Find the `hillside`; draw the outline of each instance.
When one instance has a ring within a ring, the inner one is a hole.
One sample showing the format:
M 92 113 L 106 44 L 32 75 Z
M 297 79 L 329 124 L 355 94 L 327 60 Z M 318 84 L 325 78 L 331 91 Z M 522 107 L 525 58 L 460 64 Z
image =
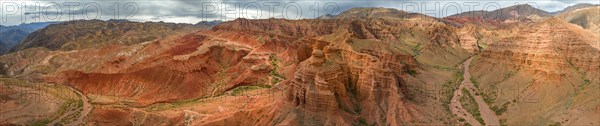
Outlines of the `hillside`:
M 482 18 L 486 20 L 496 20 L 502 22 L 510 22 L 533 21 L 538 21 L 551 16 L 551 14 L 550 13 L 531 6 L 532 5 L 526 4 L 519 4 L 521 5 L 516 5 L 491 11 L 482 11 L 484 10 L 477 11 L 465 12 L 449 16 L 447 17 L 461 18 L 459 17 L 478 18 Z
M 594 6 L 590 7 L 586 7 L 577 9 L 570 11 L 566 11 L 557 16 L 559 18 L 566 22 L 577 25 L 583 28 L 584 29 L 589 30 L 598 35 L 600 35 L 600 17 L 597 15 L 600 15 L 600 6 Z
M 599 123 L 589 120 L 578 120 L 573 114 L 591 118 L 599 113 L 592 111 L 575 112 L 595 108 L 598 101 L 591 97 L 598 94 L 597 88 L 600 80 L 598 73 L 600 73 L 600 55 L 598 37 L 591 32 L 556 18 L 553 18 L 542 22 L 533 24 L 524 24 L 517 27 L 519 31 L 515 35 L 493 43 L 478 56 L 471 65 L 472 79 L 480 87 L 477 87 L 494 107 L 500 108 L 504 106 L 509 107 L 501 115 L 509 125 L 522 123 L 543 124 L 537 122 L 553 122 L 571 125 L 593 125 Z M 524 119 L 531 116 L 538 116 L 540 119 Z M 534 107 L 540 109 L 526 109 Z
M 46 27 L 47 25 L 61 23 L 59 22 L 39 22 L 35 23 L 30 23 L 22 24 L 15 26 L 4 26 L 0 25 L 0 55 L 6 53 L 13 47 L 16 45 L 30 33 L 39 29 Z
M 201 28 L 207 28 L 210 26 L 196 26 L 189 24 L 180 24 L 168 23 L 152 22 L 142 23 L 138 22 L 120 21 L 83 20 L 82 20 L 70 21 L 59 24 L 53 24 L 32 33 L 20 43 L 11 49 L 10 52 L 14 52 L 30 48 L 41 47 L 47 48 L 51 50 L 67 50 L 65 51 L 89 48 L 98 48 L 110 43 L 130 45 L 153 40 L 173 35 L 191 31 Z

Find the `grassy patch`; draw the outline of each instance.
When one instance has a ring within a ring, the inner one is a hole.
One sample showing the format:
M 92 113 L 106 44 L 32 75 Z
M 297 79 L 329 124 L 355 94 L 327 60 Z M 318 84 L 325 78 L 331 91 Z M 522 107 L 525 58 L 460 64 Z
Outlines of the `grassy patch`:
M 40 119 L 42 120 L 37 120 L 30 124 L 32 126 L 45 126 L 49 123 L 52 122 L 48 119 Z
M 365 118 L 361 117 L 359 117 L 359 121 L 358 119 L 360 125 L 363 126 L 369 125 L 368 124 L 368 123 Z
M 199 103 L 201 102 L 201 98 L 194 98 L 196 99 L 191 99 L 180 101 L 169 103 L 174 106 L 171 107 L 176 108 L 174 107 L 179 107 L 187 105 Z
M 259 89 L 264 87 L 258 86 L 240 86 L 238 87 L 237 87 L 232 90 L 232 94 L 230 95 L 236 96 L 240 95 L 248 91 Z
M 408 72 L 410 75 L 415 76 L 417 73 L 417 71 L 415 70 L 408 70 Z
M 479 89 L 479 84 L 476 78 L 472 76 L 470 79 L 471 83 L 472 82 L 476 89 Z
M 553 123 L 547 125 L 549 126 L 560 126 L 562 124 L 560 122 L 557 122 Z
M 436 65 L 432 67 L 439 70 L 448 71 L 461 71 L 461 70 L 456 68 L 446 67 L 438 65 Z
M 271 81 L 271 85 L 274 85 L 284 80 L 285 80 L 285 76 L 280 74 L 278 71 L 279 67 L 278 60 L 276 56 L 274 55 L 270 55 L 269 60 L 270 58 L 270 62 L 273 67 L 273 68 L 269 73 L 269 75 L 274 79 Z
M 507 111 L 508 107 L 508 106 L 510 103 L 511 102 L 508 102 L 504 103 L 501 107 L 495 106 L 491 107 L 491 111 L 492 110 L 494 111 L 496 115 L 501 115 L 505 112 Z

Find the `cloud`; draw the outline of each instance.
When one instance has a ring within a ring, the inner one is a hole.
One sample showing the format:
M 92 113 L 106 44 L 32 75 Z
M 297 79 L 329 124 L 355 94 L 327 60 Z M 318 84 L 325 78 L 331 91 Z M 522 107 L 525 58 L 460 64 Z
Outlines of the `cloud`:
M 15 5 L 20 6 L 25 4 L 27 9 L 19 9 L 20 13 L 2 13 L 3 20 L 0 22 L 1 26 L 7 24 L 14 25 L 31 21 L 63 21 L 77 19 L 97 19 L 106 20 L 115 18 L 142 21 L 165 21 L 183 23 L 195 23 L 200 21 L 221 20 L 232 20 L 238 18 L 263 19 L 270 18 L 283 18 L 294 19 L 313 18 L 327 14 L 338 14 L 346 10 L 357 7 L 379 7 L 394 8 L 411 12 L 423 13 L 437 17 L 442 17 L 470 10 L 464 4 L 471 3 L 480 4 L 473 10 L 488 10 L 499 9 L 495 7 L 484 8 L 485 5 L 492 3 L 501 7 L 506 7 L 518 4 L 530 3 L 535 7 L 551 12 L 562 10 L 568 6 L 574 5 L 580 3 L 586 3 L 599 4 L 597 0 L 576 1 L 558 0 L 549 0 L 527 1 L 518 0 L 506 1 L 481 1 L 474 0 L 452 1 L 398 0 L 375 0 L 371 1 L 355 0 L 342 1 L 338 0 L 321 1 L 313 0 L 289 0 L 275 1 L 253 0 L 218 0 L 204 1 L 182 0 L 160 0 L 144 1 L 138 0 L 126 1 L 77 0 L 69 1 L 52 1 L 48 0 L 36 1 L 26 0 L 28 1 L 0 1 L 1 5 Z M 69 10 L 68 4 L 78 4 L 78 6 Z M 1 11 L 7 11 L 10 7 L 0 6 Z M 52 20 L 47 18 L 56 17 L 62 15 L 59 19 Z M 453 6 L 458 4 L 458 8 Z

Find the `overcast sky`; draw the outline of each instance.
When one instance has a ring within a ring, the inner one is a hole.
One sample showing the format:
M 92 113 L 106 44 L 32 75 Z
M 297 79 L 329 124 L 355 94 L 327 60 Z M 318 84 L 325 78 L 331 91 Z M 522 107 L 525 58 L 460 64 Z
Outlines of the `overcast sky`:
M 261 19 L 270 18 L 280 18 L 293 19 L 314 18 L 326 14 L 337 14 L 351 8 L 358 7 L 383 7 L 421 13 L 436 17 L 443 17 L 462 12 L 473 10 L 493 10 L 518 4 L 529 4 L 535 7 L 549 12 L 553 12 L 561 10 L 569 6 L 581 3 L 599 4 L 599 0 L 577 0 L 573 1 L 549 0 L 537 0 L 533 1 L 517 0 L 502 0 L 498 1 L 472 0 L 459 1 L 455 0 L 428 1 L 422 0 L 374 0 L 369 1 L 363 0 L 331 0 L 327 1 L 299 0 L 289 0 L 285 1 L 275 0 L 212 0 L 208 1 L 204 0 L 182 0 L 178 1 L 164 0 L 89 0 L 62 0 L 58 2 L 46 1 L 2 0 L 0 6 L 0 25 L 17 25 L 22 23 L 56 21 L 64 21 L 78 19 L 99 19 L 103 20 L 114 19 L 124 19 L 136 21 L 158 21 L 182 23 L 196 23 L 200 21 L 225 20 L 232 20 L 236 18 Z

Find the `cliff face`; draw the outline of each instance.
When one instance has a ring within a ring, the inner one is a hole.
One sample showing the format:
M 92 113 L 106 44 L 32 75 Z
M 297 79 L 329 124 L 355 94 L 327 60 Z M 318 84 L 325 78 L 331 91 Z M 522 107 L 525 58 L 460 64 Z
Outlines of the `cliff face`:
M 360 124 L 364 123 L 373 124 L 400 124 L 418 120 L 434 120 L 432 116 L 420 114 L 424 107 L 418 107 L 413 93 L 421 89 L 414 89 L 418 81 L 408 72 L 436 66 L 440 67 L 444 66 L 451 67 L 459 63 L 469 54 L 460 47 L 458 35 L 451 33 L 456 29 L 430 18 L 421 18 L 415 17 L 406 22 L 399 19 L 353 19 L 301 20 L 296 21 L 272 19 L 264 20 L 250 20 L 240 19 L 222 24 L 213 28 L 213 31 L 244 32 L 260 36 L 263 34 L 295 38 L 290 44 L 297 48 L 292 49 L 295 55 L 289 55 L 285 57 L 296 58 L 289 61 L 297 61 L 294 72 L 285 75 L 291 79 L 281 84 L 287 87 L 286 98 L 288 102 L 287 106 L 297 109 L 301 112 L 287 112 L 279 113 L 278 117 L 286 120 L 284 124 L 301 125 L 305 124 L 340 125 Z M 443 57 L 448 60 L 434 59 L 432 55 Z M 428 75 L 430 71 L 420 71 L 424 75 Z M 419 65 L 418 61 L 428 65 Z M 424 101 L 431 98 L 423 98 Z
M 492 106 L 508 106 L 506 112 L 502 112 L 500 117 L 507 119 L 506 124 L 535 123 L 540 119 L 522 119 L 526 117 L 543 115 L 553 122 L 558 122 L 562 124 L 580 125 L 594 124 L 598 122 L 586 120 L 577 120 L 570 116 L 578 111 L 597 108 L 597 102 L 588 96 L 599 94 L 596 90 L 600 81 L 599 75 L 600 71 L 600 55 L 598 39 L 597 35 L 576 25 L 568 23 L 556 18 L 552 18 L 538 23 L 521 24 L 515 27 L 517 33 L 491 44 L 477 56 L 471 66 L 472 79 L 478 83 L 483 96 L 488 99 Z M 589 117 L 599 112 L 595 111 L 586 111 L 579 114 Z M 525 109 L 535 106 L 541 109 L 537 110 Z
M 508 64 L 515 68 L 541 75 L 544 79 L 541 80 L 558 81 L 564 75 L 564 71 L 573 67 L 581 71 L 586 71 L 586 73 L 595 74 L 599 69 L 599 57 L 598 44 L 596 40 L 598 37 L 591 32 L 579 29 L 574 25 L 563 22 L 558 19 L 551 19 L 540 23 L 522 26 L 527 28 L 522 28 L 515 36 L 507 38 L 495 43 L 491 44 L 489 50 L 483 51 L 481 55 L 482 59 L 486 59 L 484 64 Z M 588 78 L 593 76 L 588 76 Z
M 276 86 L 282 89 L 286 100 L 274 103 L 265 101 L 248 105 L 255 106 L 256 110 L 234 112 L 227 114 L 212 113 L 189 123 L 198 124 L 233 123 L 227 120 L 268 113 L 271 120 L 261 121 L 256 124 L 290 124 L 294 125 L 313 124 L 400 124 L 424 120 L 436 123 L 454 123 L 444 111 L 438 96 L 425 94 L 434 92 L 418 88 L 422 85 L 433 85 L 446 81 L 452 76 L 439 68 L 451 68 L 458 64 L 470 54 L 461 47 L 459 36 L 453 33 L 456 29 L 441 22 L 427 18 L 414 17 L 407 21 L 400 19 L 356 19 L 300 20 L 295 21 L 278 19 L 252 20 L 239 19 L 221 24 L 210 30 L 205 30 L 185 35 L 174 35 L 161 39 L 129 45 L 123 44 L 108 44 L 95 48 L 78 49 L 70 51 L 58 50 L 54 51 L 42 48 L 28 49 L 0 57 L 9 66 L 6 70 L 7 76 L 20 77 L 29 80 L 65 84 L 71 86 L 87 95 L 111 99 L 114 102 L 96 101 L 105 104 L 122 104 L 133 107 L 153 107 L 157 104 L 174 103 L 190 99 L 207 99 L 231 94 L 233 90 L 246 86 Z M 108 120 L 125 123 L 136 113 L 144 113 L 144 110 L 105 108 L 92 111 L 90 122 L 98 123 Z M 181 124 L 181 113 L 161 112 L 147 112 L 146 114 Z M 115 113 L 123 116 L 123 120 L 106 117 L 106 113 Z M 422 114 L 424 111 L 436 111 L 444 114 Z M 285 108 L 285 110 L 266 110 L 270 107 Z M 238 120 L 242 123 L 255 120 Z M 284 122 L 276 122 L 280 117 Z
M 323 51 L 319 49 L 314 49 L 311 57 L 298 65 L 298 69 L 290 83 L 288 99 L 295 105 L 322 118 L 315 121 L 322 123 L 343 122 L 347 124 L 355 122 L 346 122 L 353 119 L 336 120 L 334 113 L 345 112 L 358 115 L 375 123 L 394 123 L 405 122 L 416 119 L 417 115 L 409 114 L 415 111 L 411 103 L 405 103 L 406 99 L 403 94 L 409 91 L 406 89 L 406 83 L 403 76 L 407 76 L 407 72 L 408 66 L 416 64 L 403 64 L 399 62 L 414 63 L 413 59 L 402 55 L 382 54 L 377 58 L 371 55 L 358 53 L 351 50 L 325 46 Z M 383 116 L 397 118 L 379 118 Z M 333 116 L 331 119 L 326 115 Z M 400 115 L 409 115 L 407 116 L 398 116 Z

